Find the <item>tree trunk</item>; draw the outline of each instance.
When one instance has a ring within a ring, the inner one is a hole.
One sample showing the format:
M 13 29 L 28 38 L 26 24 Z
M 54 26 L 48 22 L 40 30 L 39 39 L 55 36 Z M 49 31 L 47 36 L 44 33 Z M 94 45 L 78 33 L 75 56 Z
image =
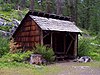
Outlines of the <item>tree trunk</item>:
M 86 5 L 86 9 L 87 7 L 86 12 L 86 29 L 88 29 L 90 24 L 90 2 L 91 1 L 87 0 Z
M 77 0 L 68 0 L 69 5 L 70 9 L 71 21 L 76 23 L 74 24 L 77 24 Z
M 21 3 L 21 8 L 25 8 L 25 6 L 26 0 L 22 0 Z
M 50 0 L 46 0 L 46 13 L 50 13 L 51 11 L 51 9 L 50 6 L 51 8 L 50 4 L 51 4 Z
M 56 0 L 56 9 L 57 9 L 56 13 L 57 15 L 61 15 L 62 13 L 61 4 L 61 0 Z
M 11 3 L 11 0 L 7 0 L 7 3 Z
M 34 10 L 34 0 L 30 0 L 30 6 L 29 10 L 33 12 Z

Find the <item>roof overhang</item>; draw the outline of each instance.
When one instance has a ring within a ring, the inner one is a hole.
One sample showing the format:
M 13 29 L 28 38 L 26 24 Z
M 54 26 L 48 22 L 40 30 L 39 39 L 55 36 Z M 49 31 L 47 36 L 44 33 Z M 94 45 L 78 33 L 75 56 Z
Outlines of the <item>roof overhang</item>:
M 75 32 L 79 33 L 82 32 L 74 23 L 74 22 L 67 21 L 63 20 L 55 19 L 42 17 L 37 16 L 29 15 L 37 24 L 42 30 L 46 30 L 55 31 L 62 31 L 71 32 Z

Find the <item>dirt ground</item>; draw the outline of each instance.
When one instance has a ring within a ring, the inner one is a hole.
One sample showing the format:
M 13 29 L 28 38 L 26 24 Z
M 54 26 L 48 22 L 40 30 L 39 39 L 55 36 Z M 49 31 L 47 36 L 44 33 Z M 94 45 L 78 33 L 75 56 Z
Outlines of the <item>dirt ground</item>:
M 61 68 L 61 69 L 57 74 L 54 74 L 54 75 L 100 75 L 100 62 L 91 62 L 91 63 L 79 63 L 79 62 L 60 62 L 53 65 L 55 65 Z M 52 75 L 53 75 L 53 74 Z

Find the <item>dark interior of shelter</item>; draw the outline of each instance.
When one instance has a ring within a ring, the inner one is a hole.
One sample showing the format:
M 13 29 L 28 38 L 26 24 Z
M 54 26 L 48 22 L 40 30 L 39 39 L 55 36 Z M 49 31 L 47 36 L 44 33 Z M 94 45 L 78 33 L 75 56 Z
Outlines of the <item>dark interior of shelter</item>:
M 43 34 L 44 38 L 43 36 L 43 44 L 49 47 L 52 47 L 54 52 L 56 56 L 56 59 L 59 60 L 73 59 L 74 57 L 74 46 L 75 40 L 73 36 L 73 33 L 64 32 L 52 31 L 53 32 L 49 31 L 44 31 Z

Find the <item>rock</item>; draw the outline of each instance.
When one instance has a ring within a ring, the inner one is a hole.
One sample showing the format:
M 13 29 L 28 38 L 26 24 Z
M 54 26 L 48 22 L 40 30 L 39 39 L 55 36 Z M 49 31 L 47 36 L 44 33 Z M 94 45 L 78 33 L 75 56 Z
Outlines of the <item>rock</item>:
M 9 26 L 13 28 L 10 29 L 10 32 L 5 32 L 1 30 L 0 32 L 3 36 L 12 35 L 15 31 L 20 23 L 21 22 L 16 19 L 14 19 L 10 22 L 7 21 L 1 18 L 0 19 L 0 26 Z M 13 26 L 14 27 L 12 27 L 12 26 Z
M 13 33 L 14 33 L 18 26 L 16 25 L 11 28 L 13 29 L 10 29 L 11 36 Z
M 21 22 L 16 19 L 13 19 L 12 23 L 15 25 L 19 25 L 20 23 Z
M 78 59 L 76 60 L 79 62 L 86 62 L 84 63 L 88 62 L 91 62 L 92 61 L 91 57 L 87 56 L 83 56 Z
M 30 64 L 46 64 L 46 61 L 41 54 L 32 54 L 30 58 Z
M 5 21 L 4 19 L 0 18 L 0 26 L 4 26 L 3 25 Z
M 38 54 L 32 54 L 30 58 L 30 63 L 33 64 L 42 64 L 42 55 Z
M 8 26 L 12 26 L 14 24 L 12 22 L 8 22 L 7 25 Z
M 16 19 L 13 19 L 12 22 L 9 22 L 1 18 L 0 19 L 0 26 L 10 26 L 15 25 L 13 26 L 17 25 L 17 27 L 20 23 L 21 22 Z
M 4 25 L 2 24 L 4 23 L 0 21 L 0 26 Z
M 0 33 L 2 37 L 6 37 L 10 36 L 10 32 L 8 32 L 0 30 Z
M 5 20 L 1 18 L 0 17 L 0 22 L 5 22 Z

